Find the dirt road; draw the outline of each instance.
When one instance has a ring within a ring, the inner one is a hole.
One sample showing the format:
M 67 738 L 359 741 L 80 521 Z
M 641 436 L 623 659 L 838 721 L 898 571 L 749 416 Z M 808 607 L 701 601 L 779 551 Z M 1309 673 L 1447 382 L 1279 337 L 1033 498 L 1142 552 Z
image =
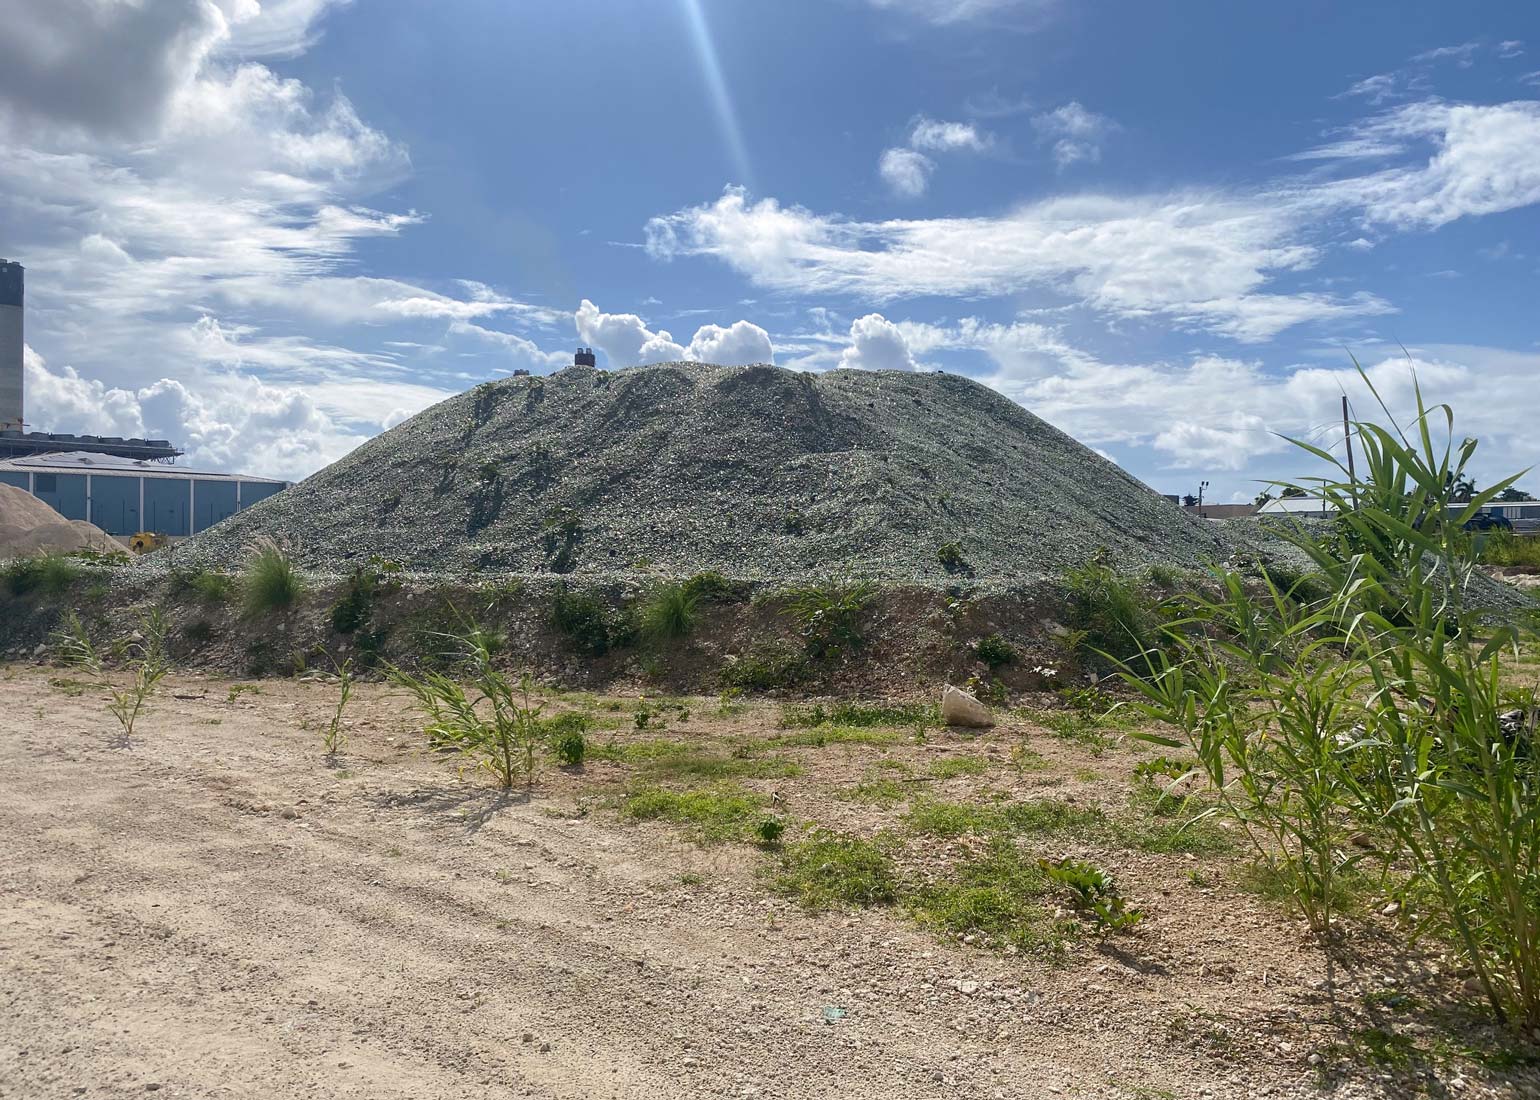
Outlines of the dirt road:
M 1112 1097 L 1304 1095 L 1302 1050 L 1272 1055 L 1247 1045 L 1229 1064 L 1198 1058 L 1171 1030 L 1199 1002 L 1246 1011 L 1256 1023 L 1286 1017 L 1289 996 L 1242 964 L 1212 978 L 1112 952 L 1097 964 L 1060 969 L 939 943 L 894 914 L 811 916 L 763 891 L 744 847 L 696 848 L 661 828 L 623 827 L 606 811 L 582 812 L 582 783 L 553 770 L 531 799 L 504 797 L 424 751 L 400 699 L 366 684 L 352 711 L 353 740 L 341 768 L 323 767 L 314 731 L 330 696 L 325 686 L 278 682 L 233 698 L 224 682 L 174 676 L 131 748 L 114 747 L 99 692 L 48 685 L 55 671 L 18 665 L 0 683 L 0 837 L 0 1097 L 341 1097 L 426 1099 L 472 1097 Z M 1218 936 L 1247 936 L 1246 920 Z

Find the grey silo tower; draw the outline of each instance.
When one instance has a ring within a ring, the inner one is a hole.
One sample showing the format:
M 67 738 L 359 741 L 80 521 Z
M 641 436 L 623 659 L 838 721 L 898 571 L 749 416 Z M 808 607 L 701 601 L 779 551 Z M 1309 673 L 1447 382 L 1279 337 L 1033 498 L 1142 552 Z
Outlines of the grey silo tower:
M 23 428 L 24 370 L 23 365 L 23 340 L 24 269 L 21 264 L 0 259 L 0 430 L 19 430 Z

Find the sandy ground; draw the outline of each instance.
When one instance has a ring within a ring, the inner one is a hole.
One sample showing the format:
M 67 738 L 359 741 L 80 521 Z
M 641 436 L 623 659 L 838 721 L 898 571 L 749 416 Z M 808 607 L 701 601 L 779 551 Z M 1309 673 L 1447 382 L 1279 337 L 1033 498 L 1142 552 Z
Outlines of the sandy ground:
M 548 770 L 531 798 L 504 796 L 424 749 L 403 698 L 366 684 L 350 710 L 351 744 L 339 768 L 323 765 L 315 732 L 333 688 L 275 680 L 232 698 L 227 681 L 172 676 L 130 748 L 118 747 L 99 691 L 49 686 L 60 671 L 13 664 L 0 681 L 0 962 L 0 1097 L 561 1097 L 1095 1097 L 1402 1096 L 1408 1089 L 1369 1066 L 1323 1089 L 1307 1057 L 1334 1036 L 1324 962 L 1291 921 L 1248 894 L 1184 887 L 1188 856 L 1130 857 L 1117 870 L 1151 912 L 1138 935 L 1081 950 L 1060 968 L 938 941 L 895 912 L 810 915 L 768 894 L 754 872 L 765 857 L 745 846 L 699 848 L 666 827 L 624 825 L 598 802 L 622 767 L 592 763 L 582 776 Z M 1472 1067 L 1451 1063 L 1417 1087 L 1476 1095 L 1540 1095 L 1522 1074 L 1483 1083 Z M 1412 981 L 1383 956 L 1336 980 L 1354 990 Z M 807 748 L 816 766 L 850 773 L 851 758 Z M 772 727 L 773 708 L 732 719 Z M 1102 782 L 1077 764 L 1087 791 Z

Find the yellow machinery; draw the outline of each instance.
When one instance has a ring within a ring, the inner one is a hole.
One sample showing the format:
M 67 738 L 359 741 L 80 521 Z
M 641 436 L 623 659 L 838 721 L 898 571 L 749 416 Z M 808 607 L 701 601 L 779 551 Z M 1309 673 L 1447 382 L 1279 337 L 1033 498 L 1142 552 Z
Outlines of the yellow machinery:
M 169 544 L 167 536 L 152 532 L 142 531 L 131 536 L 128 543 L 130 551 L 137 555 L 145 554 L 161 548 Z

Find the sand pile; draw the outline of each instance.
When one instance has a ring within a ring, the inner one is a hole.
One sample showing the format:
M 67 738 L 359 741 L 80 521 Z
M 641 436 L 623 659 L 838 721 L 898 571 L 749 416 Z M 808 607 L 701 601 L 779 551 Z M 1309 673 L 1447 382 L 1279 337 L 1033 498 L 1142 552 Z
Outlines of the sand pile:
M 342 570 L 376 552 L 424 571 L 620 574 L 640 568 L 682 575 L 712 568 L 734 577 L 782 581 L 840 571 L 889 580 L 940 583 L 966 575 L 985 581 L 1056 575 L 1103 548 L 1113 564 L 1134 570 L 1156 562 L 1196 567 L 1227 553 L 1226 541 L 1213 526 L 1189 517 L 1117 467 L 993 390 L 959 376 L 931 373 L 840 371 L 811 375 L 768 366 L 724 368 L 692 363 L 672 363 L 613 372 L 584 368 L 489 383 L 427 409 L 286 492 L 250 508 L 181 546 L 177 559 L 232 567 L 259 535 L 279 538 L 310 568 Z
M 39 554 L 89 550 L 107 553 L 125 551 L 123 546 L 96 526 L 85 521 L 67 520 L 47 504 L 20 488 L 0 483 L 0 559 L 11 559 Z

